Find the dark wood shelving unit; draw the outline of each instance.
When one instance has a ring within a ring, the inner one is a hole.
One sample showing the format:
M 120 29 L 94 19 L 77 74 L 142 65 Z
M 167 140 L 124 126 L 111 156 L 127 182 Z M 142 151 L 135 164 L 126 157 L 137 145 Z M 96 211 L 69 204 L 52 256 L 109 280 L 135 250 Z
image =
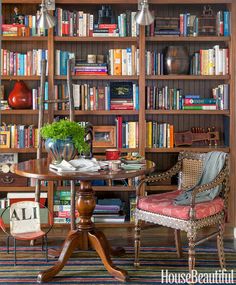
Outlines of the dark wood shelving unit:
M 119 150 L 123 153 L 137 152 L 151 160 L 155 160 L 159 169 L 166 169 L 176 161 L 179 151 L 187 151 L 206 152 L 216 150 L 230 153 L 231 169 L 231 184 L 230 215 L 231 225 L 236 225 L 236 212 L 235 208 L 236 198 L 235 190 L 236 172 L 236 140 L 235 136 L 236 122 L 235 96 L 236 90 L 236 74 L 235 70 L 236 58 L 236 21 L 233 15 L 231 22 L 231 36 L 227 37 L 221 36 L 199 36 L 195 37 L 161 36 L 145 37 L 145 27 L 140 26 L 138 37 L 61 37 L 55 36 L 51 28 L 46 37 L 1 37 L 3 48 L 7 48 L 11 45 L 11 50 L 15 49 L 21 53 L 34 48 L 41 48 L 48 49 L 48 64 L 49 68 L 47 79 L 49 87 L 49 99 L 52 99 L 54 92 L 54 84 L 65 83 L 66 76 L 55 76 L 55 50 L 59 49 L 72 51 L 82 58 L 86 58 L 87 54 L 107 54 L 107 50 L 113 48 L 126 48 L 134 44 L 139 50 L 139 75 L 129 76 L 110 76 L 84 75 L 72 76 L 72 80 L 86 83 L 91 81 L 94 86 L 109 84 L 110 81 L 131 81 L 139 85 L 139 110 L 117 110 L 75 111 L 76 119 L 90 121 L 94 126 L 107 125 L 115 125 L 115 119 L 117 115 L 125 116 L 126 121 L 130 120 L 139 122 L 139 147 L 130 149 L 123 148 Z M 155 50 L 170 45 L 182 45 L 186 46 L 195 52 L 201 49 L 212 47 L 216 44 L 223 47 L 228 47 L 230 51 L 229 58 L 229 75 L 156 75 L 146 76 L 146 50 Z M 230 110 L 145 110 L 145 87 L 148 85 L 177 87 L 206 97 L 204 91 L 209 92 L 213 87 L 226 83 L 230 85 Z M 216 127 L 219 131 L 223 145 L 224 120 L 229 120 L 229 146 L 220 145 L 216 147 L 200 146 L 165 148 L 146 148 L 146 120 L 172 123 L 176 131 L 185 131 L 193 127 Z M 177 16 L 176 7 L 183 12 L 190 8 L 191 12 L 201 15 L 204 4 L 210 5 L 217 9 L 227 9 L 236 16 L 236 0 L 149 0 L 150 8 L 158 15 L 172 17 Z M 137 0 L 89 0 L 56 0 L 56 6 L 70 10 L 70 3 L 74 10 L 79 9 L 96 14 L 97 8 L 101 3 L 114 5 L 116 12 L 128 10 L 136 11 L 138 6 Z M 38 110 L 1 110 L 2 121 L 7 123 L 32 124 L 37 125 Z M 2 83 L 9 86 L 13 81 L 22 80 L 31 88 L 39 86 L 40 76 L 2 76 Z M 2 0 L 3 6 L 10 6 L 5 11 L 10 14 L 10 7 L 14 4 L 24 7 L 26 12 L 32 13 L 32 9 L 41 4 L 41 0 Z M 135 191 L 135 187 L 113 186 L 100 187 L 94 187 L 95 192 L 104 192 L 104 196 L 114 192 L 122 196 Z M 17 148 L 1 148 L 0 153 L 19 153 L 20 161 L 36 157 L 36 148 L 21 149 Z M 54 110 L 54 105 L 46 112 L 49 122 L 56 116 L 66 116 L 70 113 L 66 110 Z M 177 189 L 175 185 L 146 186 L 148 191 L 165 191 Z M 0 187 L 0 191 L 6 192 L 10 191 L 34 191 L 34 187 L 17 187 L 17 190 L 10 187 Z M 133 227 L 132 223 L 127 222 L 119 224 L 102 224 L 98 226 L 127 227 Z M 104 158 L 106 148 L 93 148 L 95 156 Z M 55 227 L 64 227 L 66 224 L 56 224 Z

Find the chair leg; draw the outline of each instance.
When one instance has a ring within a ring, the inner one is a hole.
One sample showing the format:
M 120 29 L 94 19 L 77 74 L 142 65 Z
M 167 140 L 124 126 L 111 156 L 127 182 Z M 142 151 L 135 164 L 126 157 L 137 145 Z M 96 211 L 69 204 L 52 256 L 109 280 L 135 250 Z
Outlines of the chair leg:
M 7 250 L 8 255 L 9 253 L 9 242 L 10 236 L 7 236 L 6 242 Z
M 47 235 L 44 236 L 45 246 L 45 252 L 46 262 L 48 262 L 48 246 Z
M 139 267 L 140 265 L 139 259 L 140 249 L 141 240 L 140 242 L 141 227 L 141 223 L 140 220 L 136 220 L 138 221 L 135 221 L 135 238 L 134 236 L 135 242 L 134 246 L 135 248 L 135 256 L 134 265 L 135 267 Z
M 178 259 L 179 258 L 181 258 L 183 254 L 182 249 L 181 237 L 181 233 L 180 230 L 176 230 L 174 231 L 175 239 L 175 244 L 177 252 Z
M 195 266 L 195 247 L 196 233 L 192 232 L 188 233 L 188 239 L 189 247 L 188 251 L 189 257 L 188 256 L 189 271 L 191 275 L 192 271 L 193 269 L 194 271 Z
M 223 219 L 219 222 L 219 234 L 217 236 L 217 242 L 218 254 L 220 265 L 222 270 L 225 269 L 226 269 L 225 259 L 224 248 L 223 238 L 224 230 L 225 223 Z
M 16 263 L 16 240 L 17 239 L 13 238 L 14 244 L 14 266 L 18 265 Z

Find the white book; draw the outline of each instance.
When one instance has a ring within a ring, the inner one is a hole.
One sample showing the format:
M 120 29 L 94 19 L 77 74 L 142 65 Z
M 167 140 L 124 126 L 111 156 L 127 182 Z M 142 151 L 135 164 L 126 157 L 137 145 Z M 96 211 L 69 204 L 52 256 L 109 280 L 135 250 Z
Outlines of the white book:
M 219 54 L 218 52 L 219 56 L 219 75 L 223 75 L 223 50 L 221 49 L 219 49 Z
M 122 75 L 127 75 L 127 51 L 126 49 L 122 49 Z
M 215 54 L 215 75 L 220 75 L 219 70 L 219 45 L 216 45 L 212 48 L 214 48 Z
M 79 37 L 83 36 L 83 11 L 78 11 L 79 18 L 78 16 L 79 20 L 78 31 L 78 36 L 81 36 Z
M 132 52 L 131 48 L 127 48 L 127 75 L 131 75 L 133 74 L 132 69 Z
M 115 50 L 111 49 L 109 51 L 109 61 L 110 71 L 110 75 L 114 75 L 114 51 Z
M 137 35 L 137 26 L 135 18 L 136 14 L 136 12 L 131 12 L 131 35 L 132 37 L 136 37 Z

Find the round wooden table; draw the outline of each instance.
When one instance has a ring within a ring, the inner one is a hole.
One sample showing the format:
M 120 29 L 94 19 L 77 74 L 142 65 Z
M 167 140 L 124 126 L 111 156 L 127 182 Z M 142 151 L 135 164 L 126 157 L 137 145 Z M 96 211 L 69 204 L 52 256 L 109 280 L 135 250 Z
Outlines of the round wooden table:
M 84 250 L 90 247 L 96 251 L 100 257 L 105 267 L 110 274 L 120 281 L 124 281 L 128 280 L 128 275 L 126 271 L 118 268 L 113 264 L 110 255 L 119 255 L 122 251 L 111 248 L 105 236 L 101 231 L 96 229 L 94 224 L 91 219 L 96 202 L 95 203 L 94 193 L 91 185 L 91 181 L 96 180 L 121 179 L 132 178 L 150 173 L 155 169 L 155 164 L 150 161 L 146 161 L 146 164 L 141 169 L 137 170 L 102 171 L 86 173 L 82 172 L 76 172 L 56 173 L 49 170 L 49 161 L 46 159 L 41 159 L 37 160 L 31 160 L 19 163 L 14 165 L 14 172 L 19 175 L 30 178 L 34 178 L 40 180 L 54 181 L 69 180 L 74 187 L 74 180 L 80 180 L 80 186 L 77 192 L 77 198 L 76 207 L 79 214 L 80 220 L 75 229 L 70 231 L 62 247 L 58 260 L 55 265 L 48 269 L 39 273 L 37 281 L 40 283 L 50 281 L 54 276 L 60 272 L 73 252 L 79 248 Z M 53 197 L 53 193 L 51 193 L 50 197 Z

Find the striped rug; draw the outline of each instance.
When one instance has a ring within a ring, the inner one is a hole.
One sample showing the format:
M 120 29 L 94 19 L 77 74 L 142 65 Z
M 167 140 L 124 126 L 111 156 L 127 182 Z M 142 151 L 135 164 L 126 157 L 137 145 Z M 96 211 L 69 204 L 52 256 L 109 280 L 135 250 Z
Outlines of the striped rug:
M 134 250 L 132 247 L 127 247 L 125 256 L 113 258 L 114 264 L 119 267 L 128 271 L 130 279 L 127 283 L 132 285 L 137 284 L 143 285 L 148 284 L 177 284 L 170 279 L 163 283 L 161 279 L 161 270 L 167 270 L 171 273 L 187 273 L 187 250 L 184 248 L 184 257 L 178 260 L 174 247 L 148 247 L 142 248 L 140 257 L 141 265 L 139 269 L 133 268 Z M 5 248 L 0 247 L 0 284 L 36 284 L 37 275 L 39 271 L 43 270 L 53 265 L 56 259 L 51 258 L 47 264 L 45 258 L 41 251 L 41 247 L 21 247 L 17 249 L 18 266 L 14 267 L 12 250 L 10 254 L 5 253 Z M 89 284 L 94 285 L 98 284 L 102 285 L 115 284 L 119 285 L 124 284 L 112 278 L 104 268 L 102 262 L 95 252 L 90 251 L 88 252 L 80 252 L 72 256 L 62 271 L 51 282 L 43 284 L 57 285 L 58 284 Z M 212 248 L 198 247 L 197 252 L 196 267 L 199 272 L 205 273 L 214 272 L 220 269 L 218 259 L 216 248 Z M 227 270 L 236 270 L 236 252 L 232 249 L 226 249 Z M 235 275 L 233 284 L 236 284 L 236 275 Z M 176 283 L 179 284 L 188 284 L 186 283 Z

